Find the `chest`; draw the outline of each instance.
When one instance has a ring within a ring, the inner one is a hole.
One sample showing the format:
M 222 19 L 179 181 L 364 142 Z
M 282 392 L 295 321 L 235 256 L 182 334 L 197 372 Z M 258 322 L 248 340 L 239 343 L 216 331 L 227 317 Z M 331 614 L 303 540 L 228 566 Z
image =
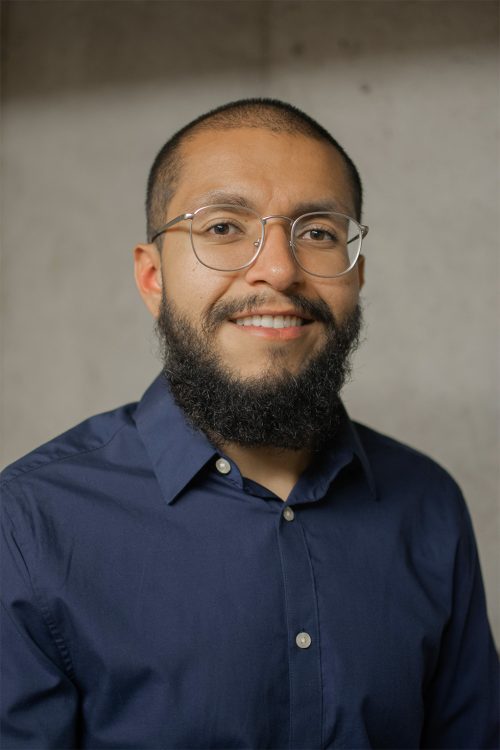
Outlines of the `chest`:
M 74 546 L 63 589 L 54 582 L 48 593 L 70 650 L 82 693 L 90 746 L 98 746 L 110 732 L 118 746 L 128 747 L 131 736 L 138 746 L 155 747 L 159 736 L 167 747 L 341 747 L 346 735 L 360 747 L 369 747 L 373 737 L 383 747 L 411 746 L 418 736 L 423 686 L 432 670 L 446 616 L 446 596 L 438 593 L 432 567 L 420 558 L 420 548 L 396 526 L 389 526 L 373 509 L 360 519 L 337 513 L 334 504 L 295 506 L 291 515 L 281 502 L 223 496 L 215 500 L 200 493 L 189 498 L 190 509 L 180 513 L 173 506 L 112 525 L 104 518 Z M 147 716 L 146 726 L 134 731 L 128 716 Z

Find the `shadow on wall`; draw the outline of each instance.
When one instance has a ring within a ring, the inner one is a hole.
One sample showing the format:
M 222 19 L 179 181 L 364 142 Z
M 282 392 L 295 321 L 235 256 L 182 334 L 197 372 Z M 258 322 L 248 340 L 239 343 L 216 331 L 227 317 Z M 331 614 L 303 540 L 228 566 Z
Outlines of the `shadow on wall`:
M 200 77 L 223 71 L 235 73 L 252 69 L 261 74 L 263 84 L 268 80 L 269 69 L 278 65 L 312 67 L 335 64 L 336 59 L 357 61 L 375 55 L 393 61 L 399 55 L 432 54 L 446 48 L 456 56 L 457 61 L 474 61 L 473 51 L 479 46 L 497 46 L 498 4 L 489 0 L 450 1 L 446 0 L 365 0 L 353 1 L 304 0 L 295 2 L 264 0 L 96 0 L 44 0 L 7 0 L 2 3 L 2 86 L 4 98 L 41 97 L 54 93 L 95 91 L 98 87 L 154 83 L 167 80 Z

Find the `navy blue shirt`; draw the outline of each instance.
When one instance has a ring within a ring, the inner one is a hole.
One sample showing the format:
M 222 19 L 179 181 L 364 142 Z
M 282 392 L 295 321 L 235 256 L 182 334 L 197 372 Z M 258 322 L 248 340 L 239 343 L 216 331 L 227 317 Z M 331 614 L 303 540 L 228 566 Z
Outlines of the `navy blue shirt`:
M 12 465 L 3 474 L 4 535 L 3 540 L 3 748 L 134 748 L 299 748 L 495 748 L 497 661 L 487 620 L 482 582 L 471 524 L 460 490 L 446 472 L 426 457 L 346 418 L 337 439 L 301 477 L 285 503 L 266 488 L 242 477 L 235 463 L 222 458 L 204 435 L 190 428 L 160 377 L 138 403 L 92 418 Z

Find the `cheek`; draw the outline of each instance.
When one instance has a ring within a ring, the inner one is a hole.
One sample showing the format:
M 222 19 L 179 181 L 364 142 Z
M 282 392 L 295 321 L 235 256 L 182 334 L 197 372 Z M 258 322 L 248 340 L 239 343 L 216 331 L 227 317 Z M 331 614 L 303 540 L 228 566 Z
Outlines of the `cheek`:
M 319 280 L 315 285 L 316 292 L 328 305 L 336 317 L 340 321 L 347 314 L 353 311 L 359 300 L 359 293 L 360 289 L 358 275 L 356 274 L 349 274 L 334 280 Z
M 203 266 L 193 257 L 188 259 L 184 257 L 181 263 L 181 257 L 169 262 L 166 258 L 163 267 L 163 280 L 165 296 L 181 311 L 191 319 L 199 318 L 201 313 L 223 296 L 232 281 L 227 275 L 222 275 Z

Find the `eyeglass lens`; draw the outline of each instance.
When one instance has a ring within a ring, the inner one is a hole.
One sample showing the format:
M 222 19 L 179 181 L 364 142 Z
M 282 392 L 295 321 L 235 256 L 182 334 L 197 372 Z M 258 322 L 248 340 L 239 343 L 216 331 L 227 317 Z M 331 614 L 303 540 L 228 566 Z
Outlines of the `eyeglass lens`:
M 194 252 L 202 263 L 216 270 L 236 270 L 245 266 L 252 262 L 259 250 L 263 237 L 263 224 L 259 216 L 250 209 L 234 206 L 219 205 L 202 208 L 196 212 L 192 219 L 191 236 Z M 361 242 L 361 236 L 358 224 L 353 220 L 341 214 L 326 212 L 305 214 L 295 222 L 291 239 L 297 261 L 303 269 L 313 274 L 329 277 L 343 273 L 351 267 L 357 259 Z

